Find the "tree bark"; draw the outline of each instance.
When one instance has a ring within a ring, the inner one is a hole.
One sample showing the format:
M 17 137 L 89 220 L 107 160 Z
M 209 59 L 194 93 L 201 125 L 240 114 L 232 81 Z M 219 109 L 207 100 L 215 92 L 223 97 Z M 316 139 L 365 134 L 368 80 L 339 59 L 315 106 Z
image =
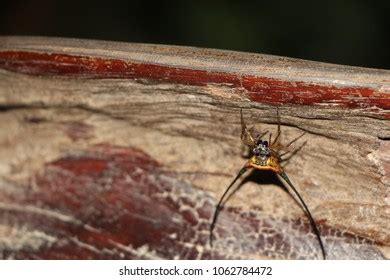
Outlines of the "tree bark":
M 390 259 L 390 71 L 328 64 L 274 56 L 195 48 L 36 37 L 0 37 L 0 254 L 1 258 L 32 259 L 104 259 L 111 258 L 158 259 L 266 258 L 277 259 L 311 259 L 322 258 L 318 242 L 302 209 L 275 174 L 257 171 L 250 173 L 237 184 L 240 188 L 225 205 L 216 225 L 213 248 L 208 243 L 210 222 L 217 202 L 225 189 L 246 161 L 240 139 L 240 108 L 248 125 L 276 134 L 278 107 L 282 126 L 282 142 L 286 143 L 302 133 L 307 132 L 294 146 L 300 150 L 286 163 L 286 172 L 308 205 L 321 233 L 329 259 Z

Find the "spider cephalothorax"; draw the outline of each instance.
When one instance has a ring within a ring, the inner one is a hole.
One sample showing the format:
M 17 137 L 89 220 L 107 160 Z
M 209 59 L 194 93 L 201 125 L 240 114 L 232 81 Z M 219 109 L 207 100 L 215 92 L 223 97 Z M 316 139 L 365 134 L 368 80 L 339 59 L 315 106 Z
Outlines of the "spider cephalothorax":
M 292 184 L 287 175 L 284 171 L 280 163 L 285 160 L 287 160 L 297 151 L 293 151 L 288 147 L 293 143 L 300 138 L 303 134 L 294 139 L 284 146 L 280 142 L 280 136 L 281 134 L 279 112 L 278 115 L 278 128 L 276 137 L 272 141 L 272 134 L 269 135 L 269 142 L 261 139 L 269 132 L 267 131 L 261 134 L 255 132 L 254 128 L 252 127 L 248 129 L 245 124 L 243 119 L 242 110 L 241 111 L 241 124 L 242 130 L 241 137 L 242 143 L 249 147 L 251 155 L 249 159 L 241 169 L 233 181 L 224 192 L 217 205 L 210 228 L 210 243 L 212 247 L 213 231 L 217 218 L 218 214 L 222 208 L 224 203 L 224 199 L 230 189 L 239 178 L 250 168 L 262 170 L 270 170 L 281 176 L 290 187 L 299 199 L 317 237 L 321 250 L 323 258 L 326 258 L 325 250 L 321 239 L 319 231 L 313 218 L 307 206 L 298 192 Z M 287 158 L 283 159 L 282 156 L 289 154 L 291 155 Z
M 259 140 L 256 145 L 252 150 L 253 154 L 258 157 L 262 160 L 264 161 L 270 155 L 270 151 L 268 143 L 268 141 L 265 141 Z

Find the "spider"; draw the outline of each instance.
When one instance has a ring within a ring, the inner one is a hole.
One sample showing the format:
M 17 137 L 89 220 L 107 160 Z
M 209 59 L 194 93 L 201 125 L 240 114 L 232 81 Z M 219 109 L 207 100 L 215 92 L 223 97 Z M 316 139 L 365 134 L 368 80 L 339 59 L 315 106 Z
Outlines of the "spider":
M 326 255 L 323 243 L 317 226 L 306 204 L 301 196 L 291 182 L 280 163 L 291 158 L 305 143 L 299 148 L 294 151 L 289 147 L 306 133 L 300 135 L 285 145 L 280 144 L 280 138 L 281 132 L 279 110 L 277 110 L 278 124 L 277 136 L 272 141 L 272 133 L 269 134 L 268 142 L 262 138 L 269 132 L 267 131 L 261 134 L 255 132 L 254 127 L 248 129 L 244 122 L 242 111 L 241 108 L 241 128 L 242 126 L 241 139 L 242 143 L 246 145 L 250 148 L 250 158 L 240 170 L 232 182 L 226 189 L 219 201 L 215 209 L 212 222 L 210 226 L 210 232 L 209 239 L 211 248 L 213 245 L 213 231 L 219 214 L 223 207 L 225 197 L 234 184 L 248 169 L 271 170 L 280 176 L 290 187 L 296 195 L 301 203 L 309 220 L 313 230 L 318 240 L 321 250 L 323 259 L 326 260 Z M 282 159 L 286 154 L 291 154 L 286 158 Z

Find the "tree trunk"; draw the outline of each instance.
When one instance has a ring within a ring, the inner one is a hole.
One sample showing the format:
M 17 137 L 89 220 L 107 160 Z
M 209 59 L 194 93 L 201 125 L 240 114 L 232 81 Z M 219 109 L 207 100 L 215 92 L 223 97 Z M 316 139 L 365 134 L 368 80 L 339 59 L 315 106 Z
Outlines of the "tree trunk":
M 217 202 L 226 188 L 246 161 L 240 138 L 240 108 L 248 125 L 253 125 L 260 131 L 270 130 L 275 136 L 277 129 L 277 106 L 280 114 L 283 144 L 303 133 L 307 133 L 294 144 L 299 150 L 287 163 L 284 169 L 310 209 L 321 233 L 329 259 L 390 259 L 390 71 L 343 66 L 265 55 L 183 47 L 119 43 L 98 41 L 27 37 L 0 37 L 0 254 L 1 258 L 32 259 L 114 259 L 123 258 L 146 259 L 194 259 L 231 258 L 312 259 L 321 258 L 320 248 L 306 215 L 275 174 L 253 170 L 236 185 L 241 187 L 224 206 L 214 232 L 213 248 L 208 243 L 210 222 Z

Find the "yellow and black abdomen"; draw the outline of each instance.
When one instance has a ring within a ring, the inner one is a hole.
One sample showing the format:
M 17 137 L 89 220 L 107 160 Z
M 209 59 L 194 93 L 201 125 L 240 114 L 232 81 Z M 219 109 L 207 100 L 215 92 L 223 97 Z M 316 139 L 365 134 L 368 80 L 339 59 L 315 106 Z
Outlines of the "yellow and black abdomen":
M 249 160 L 246 165 L 246 167 L 250 167 L 261 170 L 271 170 L 277 173 L 279 173 L 283 172 L 283 171 L 280 165 L 278 158 L 274 156 L 268 156 L 264 159 L 260 157 L 256 156 L 252 156 Z

